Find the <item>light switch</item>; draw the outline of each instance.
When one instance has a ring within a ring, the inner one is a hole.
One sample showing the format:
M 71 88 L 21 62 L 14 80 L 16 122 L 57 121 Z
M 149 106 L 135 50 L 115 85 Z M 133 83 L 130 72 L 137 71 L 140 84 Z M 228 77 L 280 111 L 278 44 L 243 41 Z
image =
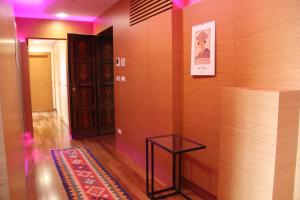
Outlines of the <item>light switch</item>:
M 116 81 L 121 81 L 121 77 L 120 76 L 116 76 Z
M 118 128 L 117 129 L 117 133 L 120 135 L 122 135 L 122 129 Z
M 126 80 L 126 76 L 121 76 L 121 81 L 125 82 Z
M 120 58 L 116 58 L 116 66 L 119 67 L 121 66 Z
M 121 66 L 125 67 L 126 65 L 126 58 L 121 58 Z

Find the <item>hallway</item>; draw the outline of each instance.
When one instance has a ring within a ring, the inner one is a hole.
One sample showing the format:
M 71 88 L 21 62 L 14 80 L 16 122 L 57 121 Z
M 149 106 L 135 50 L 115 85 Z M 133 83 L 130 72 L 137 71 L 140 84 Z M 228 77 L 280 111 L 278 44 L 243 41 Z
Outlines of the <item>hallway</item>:
M 50 151 L 52 149 L 66 148 L 72 146 L 81 146 L 83 145 L 89 148 L 97 158 L 114 177 L 116 177 L 121 184 L 132 198 L 140 200 L 147 199 L 145 192 L 145 174 L 144 170 L 115 149 L 115 144 L 114 135 L 110 135 L 91 138 L 78 141 L 71 140 L 70 136 L 68 133 L 68 128 L 59 118 L 55 112 L 33 113 L 34 138 L 32 141 L 29 137 L 26 142 L 27 149 L 26 154 L 26 159 L 27 163 L 26 167 L 28 176 L 27 189 L 27 199 L 34 200 L 63 200 L 67 199 L 66 193 L 51 156 Z M 200 198 L 187 192 L 195 200 Z M 177 199 L 175 196 L 171 199 Z

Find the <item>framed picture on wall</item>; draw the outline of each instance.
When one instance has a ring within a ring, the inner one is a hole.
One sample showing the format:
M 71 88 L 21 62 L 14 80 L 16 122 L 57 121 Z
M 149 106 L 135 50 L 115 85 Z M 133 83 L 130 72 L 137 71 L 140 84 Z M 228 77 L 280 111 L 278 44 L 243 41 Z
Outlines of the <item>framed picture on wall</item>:
M 214 76 L 215 74 L 215 20 L 210 22 L 198 25 L 192 27 L 192 36 L 191 57 L 191 75 L 195 75 Z

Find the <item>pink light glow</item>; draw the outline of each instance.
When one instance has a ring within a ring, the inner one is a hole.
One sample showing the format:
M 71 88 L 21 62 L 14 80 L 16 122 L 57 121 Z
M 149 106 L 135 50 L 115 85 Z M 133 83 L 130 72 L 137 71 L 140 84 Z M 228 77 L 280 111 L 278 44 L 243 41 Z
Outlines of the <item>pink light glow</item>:
M 30 132 L 26 132 L 24 135 L 24 141 L 25 147 L 29 147 L 33 144 L 33 140 L 32 135 Z
M 185 6 L 189 6 L 196 3 L 202 1 L 200 0 L 173 0 L 173 4 L 177 7 L 181 9 L 187 7 Z
M 12 3 L 14 8 L 15 16 L 18 17 L 28 18 L 41 19 L 52 19 L 61 20 L 61 18 L 57 17 L 56 14 L 62 10 L 56 10 L 60 8 L 58 7 L 52 7 L 55 2 L 54 0 L 11 0 Z M 92 22 L 97 18 L 95 16 L 91 16 L 71 15 L 71 13 L 69 17 L 63 20 L 77 21 Z
M 36 149 L 34 149 L 31 154 L 31 157 L 33 161 L 39 161 L 39 160 L 41 156 L 40 157 L 40 152 Z
M 13 3 L 23 5 L 39 5 L 43 3 L 45 1 L 43 0 L 11 0 L 12 2 Z
M 29 165 L 30 161 L 32 158 L 31 153 L 31 149 L 34 141 L 33 140 L 32 133 L 30 132 L 25 132 L 24 135 L 24 139 L 25 153 L 24 157 L 25 171 L 25 175 L 28 176 L 29 170 Z

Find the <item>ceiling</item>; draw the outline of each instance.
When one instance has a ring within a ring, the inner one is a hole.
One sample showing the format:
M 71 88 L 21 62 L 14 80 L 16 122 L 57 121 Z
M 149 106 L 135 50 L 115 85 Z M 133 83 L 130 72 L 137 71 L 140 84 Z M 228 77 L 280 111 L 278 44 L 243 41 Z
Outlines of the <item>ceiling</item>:
M 89 21 L 91 22 L 95 20 L 95 18 L 101 14 L 117 2 L 119 0 L 11 0 L 13 5 L 16 17 L 34 18 L 45 19 L 59 19 L 56 15 L 58 13 L 65 13 L 69 15 L 65 20 L 84 21 Z

